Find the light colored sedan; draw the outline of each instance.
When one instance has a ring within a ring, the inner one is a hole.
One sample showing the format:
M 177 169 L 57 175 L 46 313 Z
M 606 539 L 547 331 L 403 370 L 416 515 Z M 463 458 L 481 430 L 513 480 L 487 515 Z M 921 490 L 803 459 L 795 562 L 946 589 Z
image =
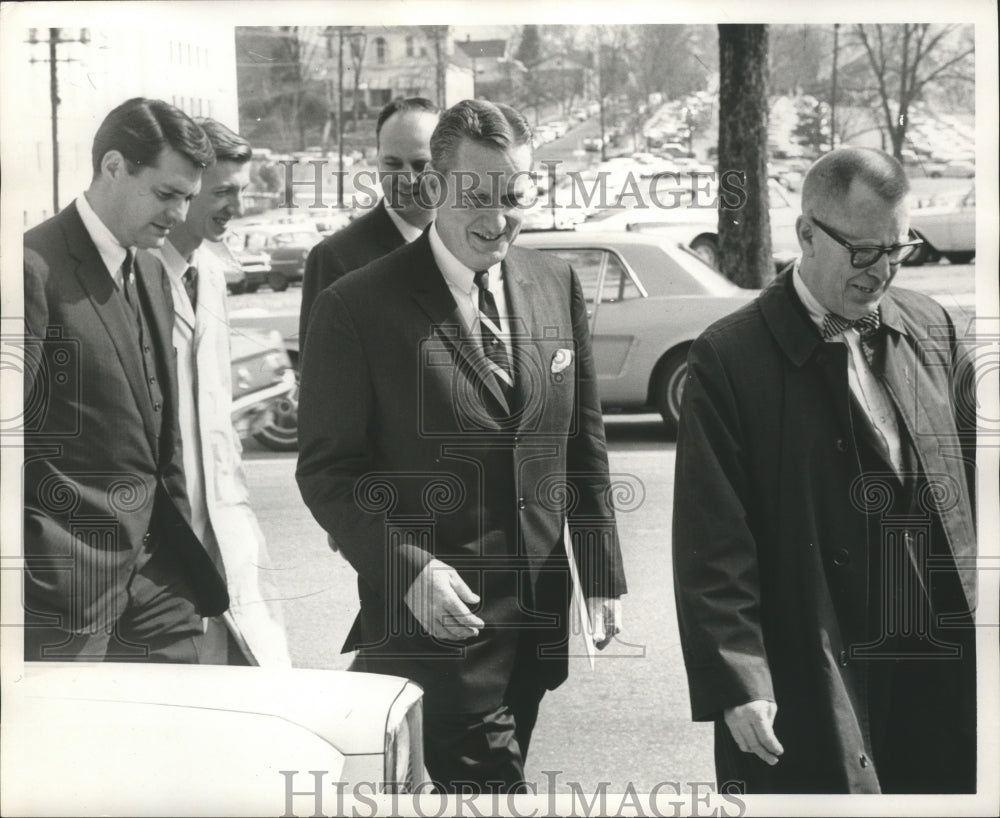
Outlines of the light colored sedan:
M 911 265 L 918 265 L 944 257 L 954 264 L 967 264 L 975 257 L 975 228 L 976 218 L 975 187 L 965 193 L 932 200 L 927 206 L 911 208 L 911 229 L 926 243 L 906 262 Z
M 713 322 L 749 302 L 759 291 L 740 289 L 716 272 L 680 241 L 642 233 L 565 232 L 521 233 L 516 244 L 552 253 L 571 263 L 580 279 L 587 302 L 602 406 L 605 410 L 636 411 L 659 411 L 669 431 L 676 431 L 687 366 L 687 350 L 694 339 Z
M 320 801 L 329 805 L 323 814 L 335 814 L 336 782 L 346 782 L 346 793 L 408 792 L 425 780 L 422 743 L 422 689 L 399 677 L 341 671 L 154 664 L 25 663 L 24 672 L 5 684 L 3 778 L 3 814 L 101 815 L 199 815 L 318 814 Z
M 684 195 L 662 195 L 659 200 L 663 207 L 651 199 L 648 207 L 601 211 L 579 226 L 576 230 L 654 232 L 663 230 L 673 236 L 683 235 L 687 244 L 713 268 L 718 268 L 718 233 L 717 186 L 709 184 L 705 177 L 695 177 L 695 192 L 692 197 L 692 183 L 687 183 Z M 799 254 L 800 250 L 795 229 L 796 220 L 801 211 L 801 197 L 787 190 L 773 180 L 769 180 L 769 209 L 772 235 L 772 251 L 776 269 L 784 266 Z M 737 218 L 739 211 L 731 211 Z

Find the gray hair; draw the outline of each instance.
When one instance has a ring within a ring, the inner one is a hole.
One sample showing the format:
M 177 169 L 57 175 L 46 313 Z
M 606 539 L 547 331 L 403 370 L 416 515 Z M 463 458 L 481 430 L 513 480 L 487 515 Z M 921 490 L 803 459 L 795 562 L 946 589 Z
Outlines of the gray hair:
M 867 185 L 888 204 L 895 204 L 901 201 L 910 190 L 909 181 L 901 164 L 889 154 L 878 149 L 855 147 L 842 147 L 829 152 L 816 161 L 807 172 L 802 185 L 802 200 L 803 212 L 810 213 L 815 205 L 823 201 L 837 203 L 846 198 L 853 182 L 857 180 Z

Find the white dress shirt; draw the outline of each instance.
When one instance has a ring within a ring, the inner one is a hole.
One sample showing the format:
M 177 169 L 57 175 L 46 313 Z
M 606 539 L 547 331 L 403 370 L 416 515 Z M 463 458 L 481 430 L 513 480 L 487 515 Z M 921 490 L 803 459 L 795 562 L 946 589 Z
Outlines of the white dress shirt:
M 481 314 L 479 310 L 479 290 L 475 283 L 475 272 L 463 263 L 445 246 L 436 229 L 436 224 L 432 224 L 429 233 L 430 246 L 436 263 L 444 278 L 455 300 L 467 331 L 474 335 L 478 333 Z M 489 290 L 494 298 L 500 319 L 501 339 L 507 347 L 509 355 L 511 341 L 510 334 L 510 324 L 503 281 L 502 264 L 498 263 L 489 268 Z
M 121 289 L 123 282 L 121 268 L 127 254 L 126 250 L 91 207 L 84 193 L 77 197 L 75 201 L 79 215 L 87 231 L 95 245 L 105 265 L 117 286 Z
M 381 203 L 390 219 L 399 231 L 406 243 L 411 243 L 421 236 L 423 230 L 411 224 L 404 219 L 385 203 L 384 198 Z
M 857 403 L 866 414 L 875 432 L 882 439 L 896 473 L 902 473 L 901 441 L 894 406 L 886 388 L 874 374 L 862 349 L 860 334 L 853 327 L 827 339 L 827 343 L 845 343 L 849 349 L 848 362 L 848 383 Z M 808 312 L 810 317 L 822 333 L 824 320 L 827 311 L 812 294 L 802 278 L 797 260 L 793 269 L 793 287 Z

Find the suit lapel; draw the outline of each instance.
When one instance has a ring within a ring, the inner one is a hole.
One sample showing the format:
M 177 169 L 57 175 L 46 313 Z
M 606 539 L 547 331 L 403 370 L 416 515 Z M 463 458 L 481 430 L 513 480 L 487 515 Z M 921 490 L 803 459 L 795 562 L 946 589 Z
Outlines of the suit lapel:
M 136 279 L 148 330 L 151 335 L 158 369 L 161 374 L 160 383 L 164 406 L 162 428 L 156 430 L 162 437 L 170 434 L 172 419 L 171 413 L 176 405 L 177 386 L 175 352 L 172 335 L 174 314 L 169 278 L 158 261 L 151 257 L 136 260 Z M 173 441 L 168 441 L 168 452 Z
M 534 342 L 536 328 L 541 326 L 537 313 L 541 296 L 525 265 L 518 258 L 516 250 L 512 249 L 502 263 L 508 308 L 508 316 L 512 335 L 510 352 L 514 365 L 514 391 L 516 407 L 527 407 L 530 400 L 537 400 L 537 396 L 531 397 L 526 391 L 533 381 L 524 368 L 529 365 L 534 367 L 541 377 L 539 384 L 544 383 L 548 375 L 543 367 L 544 361 L 538 360 L 539 352 Z M 523 420 L 529 413 L 522 413 Z
M 125 304 L 97 249 L 86 230 L 73 203 L 65 211 L 64 230 L 70 255 L 77 261 L 75 275 L 110 337 L 141 415 L 154 458 L 156 456 L 155 443 L 156 438 L 153 411 L 145 381 L 136 328 L 133 320 L 126 312 Z
M 384 202 L 380 201 L 373 212 L 370 224 L 371 239 L 374 244 L 382 248 L 388 253 L 405 245 L 406 241 L 386 211 Z
M 491 407 L 491 414 L 497 410 L 509 416 L 510 409 L 478 339 L 471 336 L 466 329 L 462 317 L 446 282 L 435 261 L 426 233 L 413 244 L 418 255 L 415 265 L 414 284 L 410 294 L 433 323 L 436 333 L 453 352 L 458 369 L 477 384 L 482 384 L 497 406 Z

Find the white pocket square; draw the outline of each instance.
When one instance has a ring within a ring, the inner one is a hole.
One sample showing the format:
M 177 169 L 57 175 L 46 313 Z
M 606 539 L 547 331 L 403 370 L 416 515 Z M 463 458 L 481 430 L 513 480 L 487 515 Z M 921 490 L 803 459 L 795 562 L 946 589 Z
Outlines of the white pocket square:
M 573 353 L 571 349 L 561 348 L 553 355 L 550 368 L 552 373 L 556 374 L 561 372 L 571 364 L 573 359 Z

